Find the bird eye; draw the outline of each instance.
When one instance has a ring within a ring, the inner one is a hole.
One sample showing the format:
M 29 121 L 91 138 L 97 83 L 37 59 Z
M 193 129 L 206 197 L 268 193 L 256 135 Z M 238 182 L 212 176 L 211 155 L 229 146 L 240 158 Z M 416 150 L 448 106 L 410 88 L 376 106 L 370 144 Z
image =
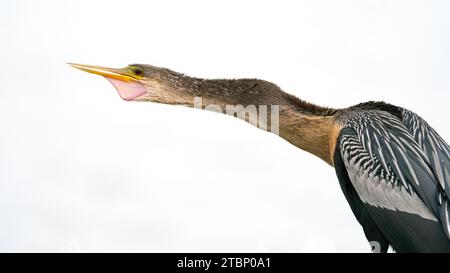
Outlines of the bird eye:
M 141 77 L 142 77 L 144 72 L 143 71 L 141 68 L 136 67 L 132 67 L 132 72 L 133 70 L 134 75 Z

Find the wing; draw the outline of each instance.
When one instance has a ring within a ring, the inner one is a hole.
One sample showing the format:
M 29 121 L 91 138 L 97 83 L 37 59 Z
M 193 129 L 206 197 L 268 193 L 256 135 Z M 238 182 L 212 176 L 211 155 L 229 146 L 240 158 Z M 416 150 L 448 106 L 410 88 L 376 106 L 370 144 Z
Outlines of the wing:
M 363 228 L 366 237 L 372 247 L 372 252 L 377 252 L 386 253 L 388 250 L 389 242 L 378 227 L 374 222 L 370 216 L 365 206 L 352 184 L 342 158 L 339 145 L 337 145 L 336 150 L 334 156 L 334 165 L 336 172 L 340 185 L 345 197 L 349 203 L 350 207 L 356 218 Z M 376 247 L 377 243 L 379 246 L 378 250 Z
M 398 251 L 450 251 L 450 247 L 448 219 L 448 201 L 440 182 L 435 174 L 427 155 L 401 120 L 387 112 L 375 110 L 368 111 L 355 111 L 349 114 L 345 119 L 339 140 L 339 146 L 342 158 L 350 181 L 373 221 L 394 248 Z
M 446 196 L 450 196 L 450 147 L 439 135 L 435 130 L 428 125 L 428 123 L 416 114 L 403 108 L 403 122 L 405 126 L 412 135 L 422 150 L 430 161 L 430 166 L 441 186 L 445 190 Z

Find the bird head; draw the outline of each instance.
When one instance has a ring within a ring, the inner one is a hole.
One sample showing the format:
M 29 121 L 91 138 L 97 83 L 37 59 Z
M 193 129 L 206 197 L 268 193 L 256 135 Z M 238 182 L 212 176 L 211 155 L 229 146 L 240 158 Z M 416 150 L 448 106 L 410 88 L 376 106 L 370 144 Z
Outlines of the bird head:
M 184 104 L 191 103 L 192 97 L 180 84 L 186 76 L 168 69 L 144 64 L 133 64 L 123 68 L 112 68 L 97 66 L 68 63 L 73 67 L 81 70 L 87 72 L 105 77 L 116 89 L 121 98 L 127 101 L 149 101 L 170 104 Z

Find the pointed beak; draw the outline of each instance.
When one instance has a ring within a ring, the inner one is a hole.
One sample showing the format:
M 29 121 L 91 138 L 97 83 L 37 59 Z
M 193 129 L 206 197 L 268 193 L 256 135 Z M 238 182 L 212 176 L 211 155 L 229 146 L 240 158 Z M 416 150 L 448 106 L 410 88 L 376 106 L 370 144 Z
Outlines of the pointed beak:
M 86 72 L 106 77 L 112 79 L 119 80 L 124 82 L 128 82 L 132 81 L 136 79 L 130 75 L 130 73 L 129 69 L 125 68 L 119 69 L 103 67 L 99 66 L 87 65 L 72 63 L 67 63 L 70 65 L 75 68 L 79 69 Z
M 81 70 L 87 72 L 105 77 L 107 80 L 111 82 L 118 92 L 121 98 L 127 101 L 133 100 L 145 94 L 146 90 L 143 84 L 139 80 L 138 78 L 132 76 L 132 72 L 129 68 L 117 69 L 97 66 L 77 64 L 73 63 L 67 63 L 73 67 Z

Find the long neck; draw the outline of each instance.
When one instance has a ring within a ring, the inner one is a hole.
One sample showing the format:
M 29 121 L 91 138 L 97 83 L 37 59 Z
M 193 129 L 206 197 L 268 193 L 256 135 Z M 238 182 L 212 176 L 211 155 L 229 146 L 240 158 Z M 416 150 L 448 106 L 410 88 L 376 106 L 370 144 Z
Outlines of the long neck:
M 339 127 L 333 116 L 316 115 L 299 112 L 297 109 L 290 106 L 285 106 L 281 108 L 280 115 L 280 136 L 289 142 L 301 149 L 311 153 L 317 156 L 329 164 L 333 166 L 333 157 L 337 138 L 339 131 Z
M 226 113 L 245 120 L 261 129 L 273 132 L 299 148 L 317 156 L 329 164 L 333 165 L 332 157 L 337 136 L 337 125 L 334 121 L 333 115 L 336 111 L 335 109 L 325 108 L 308 103 L 282 91 L 278 86 L 267 81 L 252 79 L 226 80 L 205 80 L 175 74 L 163 81 L 163 85 L 159 87 L 160 92 L 158 98 L 148 98 L 143 100 L 155 101 L 170 104 L 180 104 L 191 107 Z

